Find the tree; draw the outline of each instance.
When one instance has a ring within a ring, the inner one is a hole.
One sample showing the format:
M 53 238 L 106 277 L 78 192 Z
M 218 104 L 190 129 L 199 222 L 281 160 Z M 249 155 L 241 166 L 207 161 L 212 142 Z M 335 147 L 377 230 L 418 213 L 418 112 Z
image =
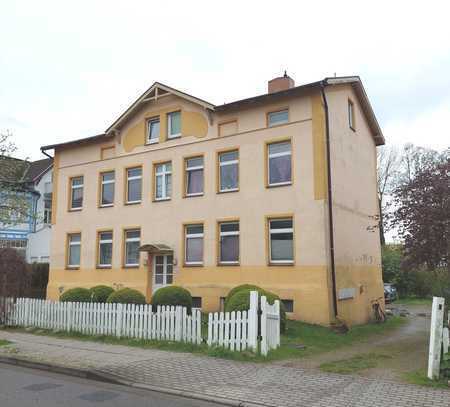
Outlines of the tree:
M 28 161 L 13 158 L 12 155 L 18 150 L 12 139 L 12 134 L 8 131 L 0 133 L 0 225 L 10 226 L 25 222 L 32 216 L 29 191 L 27 183 L 23 181 L 23 176 L 28 166 Z
M 387 195 L 391 193 L 395 185 L 400 168 L 401 158 L 396 147 L 392 146 L 383 146 L 377 150 L 377 173 L 378 195 L 380 218 L 379 222 L 380 240 L 382 245 L 385 245 L 385 233 L 388 228 L 388 214 L 390 205 L 390 201 L 387 199 Z
M 398 230 L 399 236 L 404 242 L 405 266 L 418 269 L 423 268 L 429 271 L 444 268 L 450 273 L 449 259 L 450 229 L 450 149 L 440 153 L 429 150 L 408 147 L 404 159 L 404 172 L 400 183 L 393 193 L 395 210 L 392 223 Z

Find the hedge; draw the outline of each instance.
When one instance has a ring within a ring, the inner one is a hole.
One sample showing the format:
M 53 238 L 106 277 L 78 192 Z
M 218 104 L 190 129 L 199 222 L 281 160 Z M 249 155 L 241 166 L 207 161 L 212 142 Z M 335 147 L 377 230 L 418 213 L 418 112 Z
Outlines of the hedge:
M 267 291 L 259 287 L 255 286 L 251 286 L 251 288 L 240 288 L 239 290 L 235 290 L 233 295 L 231 297 L 227 297 L 227 301 L 225 307 L 225 312 L 239 311 L 248 310 L 250 307 L 250 291 L 258 291 L 260 296 L 266 296 L 268 303 L 272 305 L 276 300 L 280 300 L 280 331 L 283 333 L 286 329 L 286 311 L 284 305 L 276 294 Z
M 112 292 L 109 296 L 106 301 L 108 303 L 136 304 L 145 304 L 146 302 L 144 295 L 138 291 L 134 289 L 128 288 L 125 288 Z
M 64 292 L 60 297 L 60 301 L 63 302 L 95 302 L 96 300 L 95 296 L 94 295 L 89 289 L 85 288 L 78 287 L 76 288 L 70 289 Z
M 192 307 L 192 297 L 189 291 L 181 287 L 172 285 L 158 289 L 153 295 L 152 300 L 152 305 L 154 310 L 158 305 L 162 305 L 179 306 L 187 307 L 187 311 L 190 315 Z
M 114 292 L 114 289 L 108 286 L 104 285 L 99 285 L 91 288 L 90 289 L 90 290 L 97 302 L 101 303 L 105 303 L 110 295 Z

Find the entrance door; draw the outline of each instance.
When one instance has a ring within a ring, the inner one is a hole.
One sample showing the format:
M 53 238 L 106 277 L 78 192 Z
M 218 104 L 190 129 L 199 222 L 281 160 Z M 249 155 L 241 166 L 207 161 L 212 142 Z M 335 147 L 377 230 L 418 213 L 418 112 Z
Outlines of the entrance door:
M 173 255 L 155 255 L 154 260 L 153 277 L 153 292 L 162 287 L 172 284 L 173 280 Z

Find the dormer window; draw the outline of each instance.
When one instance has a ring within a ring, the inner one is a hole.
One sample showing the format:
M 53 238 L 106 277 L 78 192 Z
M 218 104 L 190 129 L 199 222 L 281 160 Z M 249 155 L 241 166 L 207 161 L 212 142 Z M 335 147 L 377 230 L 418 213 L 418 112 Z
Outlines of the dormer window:
M 179 111 L 175 111 L 177 112 L 172 112 L 167 114 L 167 119 L 168 139 L 176 138 L 181 136 L 181 112 Z
M 148 136 L 147 140 L 148 144 L 158 143 L 159 142 L 160 132 L 160 119 L 158 118 L 154 118 L 147 121 L 147 132 Z

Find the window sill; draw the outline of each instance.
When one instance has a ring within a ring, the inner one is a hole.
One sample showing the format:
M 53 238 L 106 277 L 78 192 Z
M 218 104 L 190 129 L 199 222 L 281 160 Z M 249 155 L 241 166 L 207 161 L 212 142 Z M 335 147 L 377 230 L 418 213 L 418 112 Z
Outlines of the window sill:
M 146 145 L 150 145 L 157 144 L 159 143 L 159 139 L 154 140 L 148 141 L 147 140 Z
M 167 140 L 171 140 L 178 139 L 182 137 L 181 133 L 179 134 L 173 135 L 169 135 L 167 136 Z
M 192 268 L 198 267 L 196 268 L 200 267 L 204 267 L 204 264 L 203 263 L 199 264 L 195 264 L 185 263 L 184 262 L 183 267 L 194 267 Z
M 83 208 L 81 207 L 79 208 L 69 208 L 69 210 L 67 211 L 72 212 L 78 212 L 82 210 Z
M 97 207 L 102 208 L 107 208 L 114 207 L 114 204 L 108 204 L 106 205 L 100 205 Z
M 266 188 L 271 188 L 284 187 L 293 185 L 293 182 L 291 181 L 289 182 L 280 183 L 274 184 L 268 184 L 267 183 Z
M 191 198 L 200 197 L 204 196 L 204 193 L 198 193 L 194 194 L 188 194 L 184 195 L 184 198 Z
M 267 128 L 273 128 L 282 126 L 290 123 L 291 122 L 287 121 L 285 122 L 284 122 L 273 124 L 272 125 L 268 123 L 267 126 Z
M 219 262 L 217 264 L 218 267 L 233 267 L 240 266 L 240 262 L 223 263 Z
M 151 201 L 155 202 L 164 202 L 171 201 L 171 198 L 156 198 Z
M 124 265 L 123 268 L 128 269 L 139 269 L 140 267 L 140 265 Z
M 239 188 L 234 189 L 222 190 L 217 191 L 217 194 L 223 194 L 235 192 L 239 192 Z
M 294 261 L 282 262 L 274 262 L 272 261 L 267 264 L 270 266 L 295 266 Z
M 135 205 L 140 204 L 143 202 L 140 200 L 138 201 L 133 201 L 125 202 L 125 205 Z
M 97 264 L 96 269 L 111 269 L 112 267 L 112 265 L 98 265 Z
M 68 270 L 78 270 L 81 268 L 78 266 L 66 266 L 65 269 Z

